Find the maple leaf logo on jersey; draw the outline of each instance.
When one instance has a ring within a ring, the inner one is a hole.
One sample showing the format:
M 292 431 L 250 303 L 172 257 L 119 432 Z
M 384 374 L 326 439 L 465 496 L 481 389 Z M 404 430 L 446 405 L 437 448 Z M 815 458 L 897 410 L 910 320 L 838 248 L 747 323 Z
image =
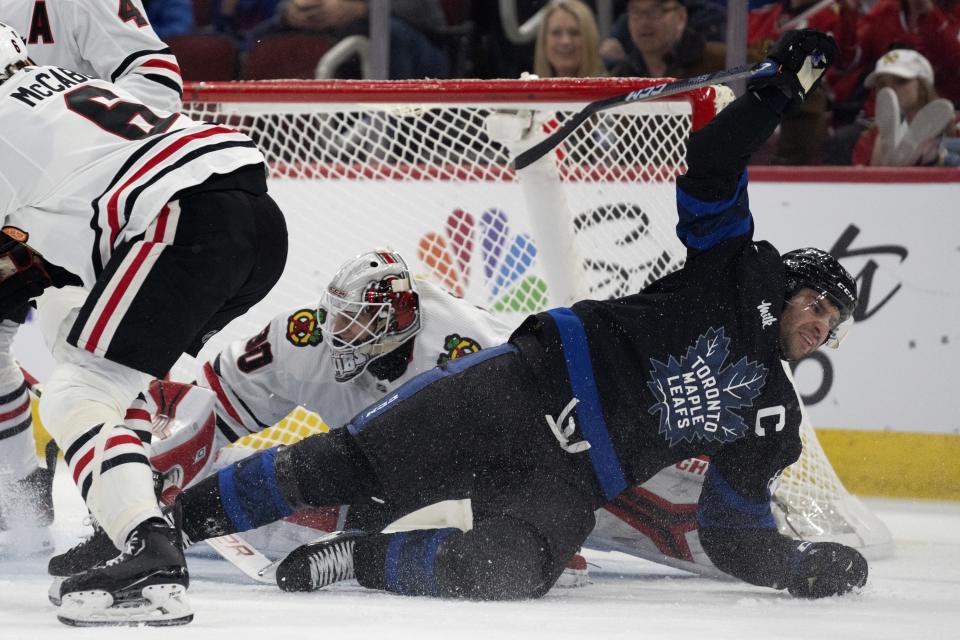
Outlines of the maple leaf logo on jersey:
M 723 328 L 717 329 L 711 328 L 696 341 L 679 360 L 671 356 L 666 364 L 651 358 L 650 380 L 646 383 L 658 401 L 648 410 L 652 414 L 659 413 L 660 423 L 659 433 L 673 446 L 683 441 L 731 442 L 745 435 L 747 428 L 745 420 L 733 410 L 751 406 L 765 384 L 767 373 L 766 367 L 743 358 L 733 364 L 723 367 L 729 355 L 730 338 L 725 337 Z
M 483 212 L 477 220 L 473 214 L 459 209 L 449 215 L 442 233 L 428 232 L 419 241 L 418 256 L 434 280 L 461 298 L 473 285 L 471 264 L 477 259 L 482 270 L 482 292 L 476 295 L 486 295 L 486 303 L 496 312 L 509 311 L 527 313 L 539 311 L 547 304 L 547 286 L 543 279 L 531 273 L 537 254 L 536 243 L 526 234 L 512 234 L 507 213 L 493 207 Z

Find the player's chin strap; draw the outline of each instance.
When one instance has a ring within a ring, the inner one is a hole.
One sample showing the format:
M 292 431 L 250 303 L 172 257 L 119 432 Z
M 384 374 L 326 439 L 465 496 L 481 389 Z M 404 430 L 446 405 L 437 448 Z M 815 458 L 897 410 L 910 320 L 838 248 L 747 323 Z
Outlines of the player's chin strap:
M 571 413 L 577 405 L 579 401 L 575 396 L 565 407 L 555 421 L 551 415 L 544 415 L 547 423 L 563 450 L 569 453 L 574 454 L 585 451 L 591 447 L 590 443 L 584 440 L 570 444 L 569 439 L 576 429 L 576 423 Z M 566 426 L 561 427 L 566 420 Z

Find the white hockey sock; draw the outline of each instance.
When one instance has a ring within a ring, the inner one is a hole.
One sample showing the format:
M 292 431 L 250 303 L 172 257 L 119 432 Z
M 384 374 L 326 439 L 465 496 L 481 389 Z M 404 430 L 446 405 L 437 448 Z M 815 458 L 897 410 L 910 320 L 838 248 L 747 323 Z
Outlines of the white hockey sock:
M 39 466 L 34 444 L 30 397 L 24 377 L 12 355 L 11 349 L 13 338 L 19 326 L 11 321 L 2 321 L 0 325 L 0 482 L 20 480 L 28 475 Z

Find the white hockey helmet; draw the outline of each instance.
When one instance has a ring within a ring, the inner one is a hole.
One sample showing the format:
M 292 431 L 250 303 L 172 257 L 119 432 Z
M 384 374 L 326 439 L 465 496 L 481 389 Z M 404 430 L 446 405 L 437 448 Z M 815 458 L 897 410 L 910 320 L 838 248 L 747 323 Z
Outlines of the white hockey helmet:
M 328 286 L 321 299 L 319 316 L 322 332 L 330 350 L 337 381 L 344 382 L 360 374 L 371 361 L 392 351 L 414 336 L 421 328 L 419 297 L 413 280 L 405 262 L 399 254 L 388 249 L 358 255 L 343 264 Z
M 30 64 L 27 52 L 26 42 L 14 28 L 0 21 L 0 82 L 3 82 L 24 66 Z

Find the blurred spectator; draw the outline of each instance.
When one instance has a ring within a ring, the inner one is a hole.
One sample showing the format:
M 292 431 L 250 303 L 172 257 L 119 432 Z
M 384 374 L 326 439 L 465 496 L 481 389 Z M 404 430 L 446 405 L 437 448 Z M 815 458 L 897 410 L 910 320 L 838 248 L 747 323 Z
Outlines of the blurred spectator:
M 493 0 L 474 0 L 470 5 L 470 18 L 475 26 L 475 71 L 478 78 L 514 78 L 520 76 L 521 72 L 530 71 L 529 61 L 534 59 L 535 51 L 535 42 L 515 43 L 507 36 L 498 3 Z M 518 27 L 524 24 L 551 3 L 551 0 L 512 0 L 515 4 Z M 581 0 L 595 12 L 597 3 L 593 0 Z M 625 4 L 625 0 L 618 0 L 614 5 L 614 10 Z
M 723 42 L 725 38 L 725 22 L 726 14 L 724 6 L 711 0 L 677 0 L 685 7 L 687 14 L 686 27 L 707 41 Z M 600 47 L 601 56 L 608 68 L 614 68 L 623 63 L 630 53 L 637 50 L 631 38 L 629 12 L 626 10 L 614 20 L 609 37 L 605 38 Z
M 439 0 L 392 0 L 391 5 L 389 78 L 394 79 L 406 79 L 427 77 L 442 78 L 449 74 L 449 62 L 445 49 L 430 40 L 427 34 L 440 31 L 447 25 Z M 273 31 L 298 30 L 319 32 L 338 40 L 351 35 L 367 35 L 369 31 L 367 0 L 282 0 L 271 20 L 256 30 L 258 36 Z
M 811 28 L 831 33 L 837 42 L 839 53 L 826 78 L 827 88 L 836 71 L 847 72 L 856 64 L 858 50 L 856 36 L 860 0 L 841 0 L 827 4 L 817 0 L 781 0 L 750 11 L 747 30 L 748 60 L 758 61 L 764 58 L 768 49 L 784 32 L 792 29 Z M 801 104 L 784 115 L 778 135 L 770 139 L 775 148 L 768 163 L 782 165 L 804 165 L 817 164 L 822 161 L 823 149 L 827 136 L 829 108 L 828 90 L 821 86 Z
M 724 69 L 726 60 L 726 47 L 721 43 L 708 40 L 688 27 L 688 12 L 686 4 L 693 0 L 630 0 L 627 5 L 626 17 L 629 37 L 626 42 L 609 37 L 601 48 L 601 53 L 605 58 L 618 52 L 614 51 L 618 44 L 623 50 L 622 61 L 614 67 L 613 74 L 620 76 L 685 78 Z
M 934 83 L 934 73 L 931 63 L 916 50 L 896 49 L 887 53 L 877 62 L 875 70 L 866 77 L 865 85 L 876 91 L 875 120 L 868 130 L 862 134 L 854 150 L 852 163 L 860 165 L 883 166 L 928 166 L 948 163 L 948 153 L 943 144 L 945 138 L 956 136 L 955 114 L 952 103 L 944 99 L 938 99 Z
M 938 80 L 938 86 L 945 97 L 953 101 L 955 106 L 960 105 L 960 43 L 958 39 L 958 23 L 941 10 L 933 0 L 878 0 L 868 13 L 860 18 L 858 38 L 862 54 L 863 71 L 869 70 L 893 44 L 916 49 L 929 60 Z M 841 89 L 838 99 L 845 99 Z
M 535 46 L 533 72 L 541 78 L 560 77 L 595 77 L 607 74 L 599 55 L 599 39 L 596 21 L 590 8 L 580 0 L 553 0 L 548 7 L 539 28 Z
M 838 45 L 839 53 L 831 68 L 845 69 L 853 64 L 857 53 L 857 31 L 860 0 L 840 0 L 825 5 L 819 0 L 780 0 L 750 11 L 748 15 L 747 43 L 751 59 L 759 60 L 763 58 L 767 49 L 786 31 L 793 29 L 811 28 L 832 34 Z
M 157 35 L 162 41 L 170 37 L 189 34 L 195 30 L 192 0 L 143 0 L 148 19 Z
M 213 13 L 211 20 L 215 31 L 232 36 L 239 50 L 244 51 L 248 49 L 258 34 L 260 30 L 265 30 L 276 14 L 280 0 L 214 0 Z

